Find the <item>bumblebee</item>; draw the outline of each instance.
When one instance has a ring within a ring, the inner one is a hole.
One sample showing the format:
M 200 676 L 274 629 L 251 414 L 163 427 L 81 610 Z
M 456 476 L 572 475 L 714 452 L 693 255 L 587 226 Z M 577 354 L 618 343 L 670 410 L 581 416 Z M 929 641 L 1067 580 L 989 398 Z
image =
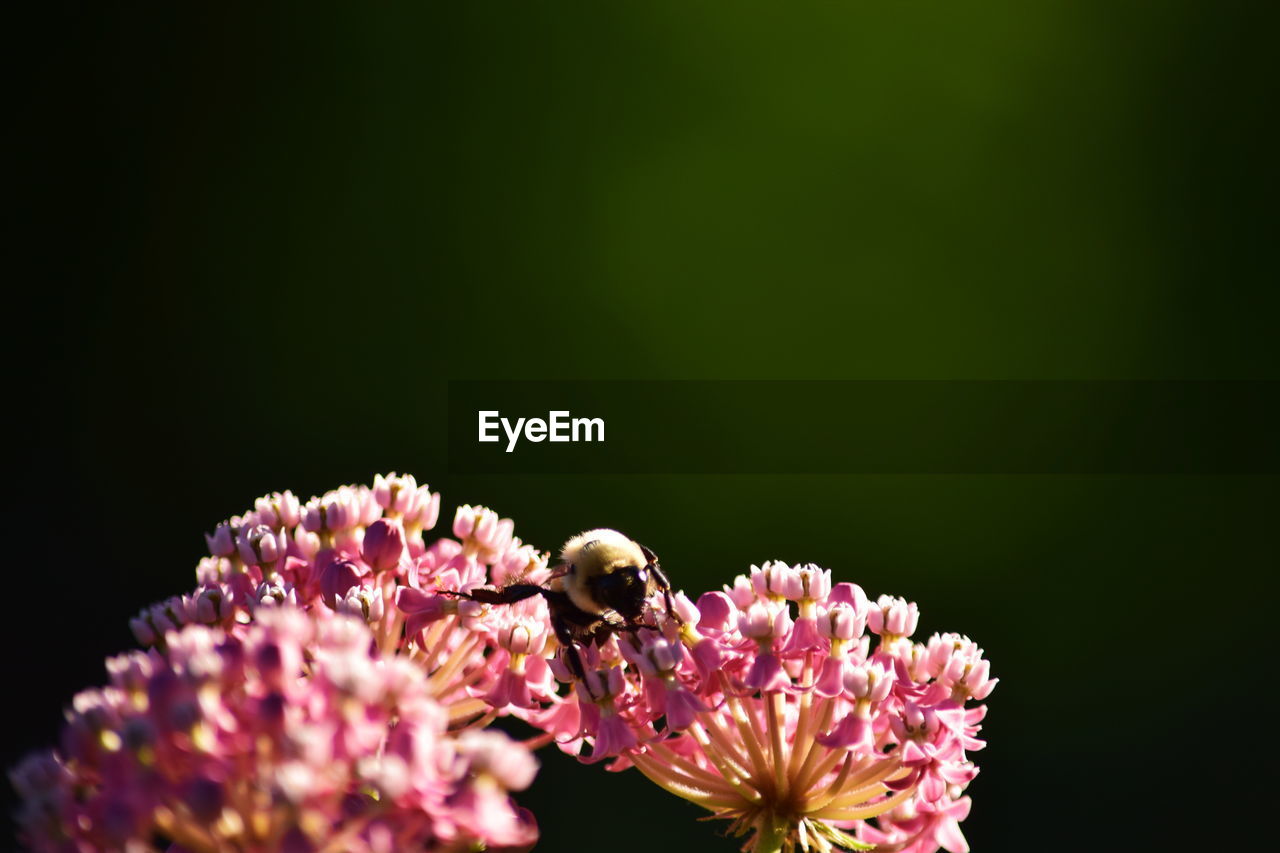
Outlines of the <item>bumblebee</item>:
M 660 591 L 663 595 L 667 615 L 679 619 L 672 606 L 671 586 L 654 553 L 618 531 L 602 528 L 585 532 L 570 539 L 561 550 L 560 564 L 547 586 L 525 583 L 513 583 L 496 590 L 480 588 L 451 594 L 488 604 L 509 604 L 540 595 L 547 601 L 552 626 L 575 676 L 585 682 L 585 673 L 579 647 L 605 640 L 613 634 L 658 626 L 644 621 L 651 610 L 650 596 Z

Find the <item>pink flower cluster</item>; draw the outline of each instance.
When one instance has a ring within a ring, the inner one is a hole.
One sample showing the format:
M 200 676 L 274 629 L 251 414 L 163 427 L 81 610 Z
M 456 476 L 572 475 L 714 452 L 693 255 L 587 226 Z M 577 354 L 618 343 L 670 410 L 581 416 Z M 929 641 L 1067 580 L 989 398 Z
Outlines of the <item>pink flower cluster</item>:
M 354 617 L 335 614 L 321 618 L 281 606 L 236 633 L 194 625 L 165 635 L 166 652 L 134 652 L 109 660 L 110 686 L 76 695 L 58 751 L 31 756 L 12 773 L 23 800 L 19 820 L 26 844 L 40 851 L 155 850 L 160 838 L 184 851 L 276 850 L 333 851 L 468 850 L 480 845 L 531 847 L 537 833 L 531 818 L 513 806 L 507 791 L 526 788 L 537 772 L 534 757 L 497 732 L 449 730 L 449 712 L 431 696 L 426 673 L 403 657 L 382 657 L 366 624 Z
M 512 522 L 483 507 L 459 506 L 449 536 L 427 541 L 440 511 L 440 495 L 394 473 L 366 486 L 345 486 L 303 503 L 287 491 L 266 496 L 207 535 L 210 554 L 197 568 L 197 588 L 146 609 L 130 623 L 140 643 L 154 648 L 110 661 L 111 686 L 75 697 L 60 751 L 32 757 L 12 774 L 24 801 L 20 822 L 34 849 L 79 851 L 168 838 L 172 850 L 442 850 L 531 845 L 537 828 L 511 805 L 507 792 L 527 786 L 536 769 L 529 748 L 552 741 L 587 764 L 609 760 L 611 770 L 636 769 L 661 787 L 720 816 L 757 853 L 798 850 L 968 851 L 958 825 L 970 808 L 964 790 L 977 771 L 969 756 L 984 744 L 976 737 L 994 681 L 978 646 L 955 633 L 913 643 L 917 606 L 889 596 L 872 603 L 857 585 L 833 582 L 827 569 L 769 563 L 694 601 L 676 592 L 668 614 L 661 594 L 651 595 L 647 625 L 572 651 L 560 648 L 545 598 L 537 594 L 513 604 L 485 605 L 454 594 L 515 584 L 561 584 L 545 555 L 515 538 Z M 499 716 L 517 716 L 544 734 L 520 744 L 482 729 Z M 585 683 L 574 679 L 565 655 L 578 654 L 585 665 Z
M 345 486 L 303 504 L 288 491 L 259 498 L 254 509 L 221 524 L 206 538 L 211 554 L 197 566 L 198 586 L 192 593 L 167 599 L 143 611 L 130 624 L 140 643 L 163 645 L 166 632 L 185 624 L 200 624 L 237 633 L 266 611 L 289 605 L 310 612 L 351 614 L 369 625 L 383 654 L 402 654 L 428 674 L 432 695 L 447 708 L 451 724 L 481 727 L 497 716 L 556 701 L 556 685 L 545 660 L 548 614 L 540 597 L 483 616 L 479 604 L 439 595 L 440 590 L 457 590 L 519 578 L 536 583 L 548 577 L 547 557 L 513 536 L 513 523 L 482 507 L 460 506 L 454 516 L 454 536 L 427 543 L 423 536 L 438 520 L 440 497 L 408 476 L 376 477 L 373 487 Z
M 547 557 L 513 537 L 513 523 L 482 507 L 460 506 L 452 524 L 456 537 L 427 542 L 423 536 L 438 520 L 440 497 L 408 476 L 377 477 L 372 487 L 345 486 L 303 503 L 287 491 L 260 498 L 253 509 L 222 524 L 206 537 L 211 554 L 197 566 L 197 589 L 147 608 L 129 623 L 140 643 L 154 647 L 147 657 L 156 668 L 180 663 L 185 638 L 216 635 L 229 644 L 247 644 L 261 627 L 298 614 L 315 625 L 358 624 L 373 643 L 370 662 L 348 657 L 345 677 L 355 682 L 372 665 L 415 675 L 435 727 L 421 729 L 409 746 L 427 760 L 433 739 L 472 758 L 455 766 L 475 777 L 478 787 L 459 789 L 443 810 L 436 801 L 419 801 L 412 828 L 382 817 L 368 843 L 382 844 L 379 826 L 391 826 L 390 849 L 469 849 L 472 844 L 529 846 L 537 831 L 530 815 L 516 823 L 499 807 L 525 767 L 531 778 L 535 765 L 528 746 L 482 730 L 497 716 L 558 701 L 541 642 L 550 621 L 541 598 L 478 619 L 479 605 L 437 595 L 438 591 L 506 582 L 508 578 L 545 579 Z M 18 771 L 15 780 L 25 800 L 24 812 L 49 832 L 27 831 L 36 849 L 54 849 L 39 839 L 76 836 L 64 821 L 86 822 L 83 811 L 58 812 L 44 823 L 34 818 L 69 790 L 96 790 L 96 769 L 64 751 L 61 758 L 38 756 Z M 330 836 L 324 844 L 303 846 L 292 837 L 257 835 L 252 850 L 358 849 L 345 832 L 313 822 L 310 828 Z M 386 728 L 384 741 L 362 740 L 365 770 L 384 755 L 397 732 L 410 731 L 397 725 Z M 442 846 L 436 820 L 462 820 L 468 801 L 482 826 L 459 824 L 453 840 Z M 416 765 L 399 766 L 392 760 L 390 773 L 406 770 L 411 784 L 440 787 Z M 120 821 L 122 799 L 97 800 L 101 821 Z M 271 785 L 252 763 L 234 769 L 248 784 Z M 232 849 L 219 842 L 211 846 L 165 834 L 185 851 Z M 315 698 L 302 690 L 281 695 L 283 707 Z M 319 652 L 314 643 L 302 645 L 306 675 Z M 80 697 L 71 712 L 73 729 L 82 704 L 96 700 Z M 286 713 L 281 724 L 292 733 L 298 717 Z M 171 751 L 156 759 L 160 763 L 179 760 Z M 59 773 L 41 773 L 56 764 Z
M 585 742 L 588 762 L 613 757 L 613 770 L 633 765 L 656 784 L 731 821 L 731 832 L 749 836 L 744 849 L 760 851 L 858 849 L 931 853 L 941 847 L 956 853 L 969 850 L 959 827 L 971 804 L 962 792 L 978 771 L 968 755 L 984 746 L 976 735 L 986 707 L 978 703 L 996 686 L 978 646 L 956 634 L 935 635 L 925 644 L 911 642 L 919 616 L 915 605 L 887 595 L 872 603 L 853 583 L 832 584 L 829 570 L 767 562 L 719 592 L 704 593 L 695 605 L 681 593 L 674 598 L 678 619 L 661 619 L 661 628 L 617 636 L 588 651 L 588 683 L 575 685 L 580 713 L 544 720 L 562 747 L 576 754 Z

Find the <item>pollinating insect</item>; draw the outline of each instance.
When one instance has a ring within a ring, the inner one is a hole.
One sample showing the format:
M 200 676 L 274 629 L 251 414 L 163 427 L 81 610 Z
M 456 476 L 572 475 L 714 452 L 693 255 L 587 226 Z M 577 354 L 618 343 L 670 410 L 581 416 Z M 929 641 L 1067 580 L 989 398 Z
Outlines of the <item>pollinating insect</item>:
M 618 531 L 602 528 L 585 532 L 570 539 L 561 550 L 561 564 L 546 586 L 527 583 L 513 583 L 498 589 L 480 588 L 451 594 L 488 604 L 510 604 L 539 595 L 547 602 L 552 626 L 575 676 L 585 682 L 585 673 L 579 649 L 588 644 L 600 642 L 617 633 L 658 627 L 654 621 L 645 622 L 652 609 L 648 599 L 658 592 L 662 592 L 667 615 L 679 619 L 672 606 L 671 587 L 653 552 Z

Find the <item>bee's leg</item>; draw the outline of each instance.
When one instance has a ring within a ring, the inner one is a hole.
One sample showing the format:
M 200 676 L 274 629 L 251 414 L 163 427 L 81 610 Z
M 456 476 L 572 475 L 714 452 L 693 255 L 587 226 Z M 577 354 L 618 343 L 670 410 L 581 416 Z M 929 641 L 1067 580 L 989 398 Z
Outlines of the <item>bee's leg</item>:
M 652 559 L 647 568 L 651 571 L 662 591 L 667 614 L 669 618 L 673 618 L 682 625 L 683 621 L 674 609 L 672 597 L 672 588 L 669 580 L 654 558 Z M 646 557 L 651 557 L 652 553 L 646 550 Z
M 518 602 L 546 592 L 543 587 L 532 584 L 514 584 L 497 590 L 482 588 L 476 588 L 470 592 L 452 591 L 442 591 L 442 594 L 456 596 L 488 604 L 508 604 Z
M 579 650 L 576 644 L 572 643 L 565 646 L 566 656 L 571 669 L 587 691 L 588 695 L 595 699 L 595 697 L 587 680 L 584 668 Z
M 552 623 L 555 635 L 565 653 L 565 658 L 574 676 L 583 684 L 589 695 L 594 699 L 594 695 L 591 690 L 574 636 L 570 625 L 553 613 L 552 618 Z
M 566 660 L 574 675 L 583 686 L 589 696 L 593 701 L 597 698 L 592 690 L 591 685 L 587 678 L 578 645 L 571 640 L 563 645 Z

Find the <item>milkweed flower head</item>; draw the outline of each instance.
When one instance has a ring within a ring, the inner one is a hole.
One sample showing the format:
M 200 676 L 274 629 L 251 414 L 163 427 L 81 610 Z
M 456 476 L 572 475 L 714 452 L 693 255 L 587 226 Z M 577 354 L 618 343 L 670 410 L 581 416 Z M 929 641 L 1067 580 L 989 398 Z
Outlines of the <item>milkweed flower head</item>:
M 288 491 L 259 498 L 251 509 L 220 524 L 205 537 L 210 553 L 196 568 L 197 589 L 146 608 L 129 623 L 138 641 L 163 650 L 167 633 L 189 623 L 220 628 L 234 636 L 275 608 L 288 605 L 309 612 L 347 614 L 367 623 L 382 654 L 404 656 L 428 674 L 431 694 L 448 709 L 451 727 L 466 724 L 479 728 L 496 718 L 562 702 L 546 662 L 549 619 L 544 601 L 537 597 L 510 608 L 490 608 L 446 594 L 485 585 L 501 585 L 519 579 L 535 584 L 548 577 L 547 557 L 515 537 L 513 522 L 484 507 L 465 505 L 456 509 L 450 537 L 425 538 L 439 521 L 441 498 L 410 476 L 377 476 L 372 486 L 344 486 L 303 502 Z
M 996 686 L 980 648 L 957 634 L 935 635 L 924 644 L 912 640 L 920 616 L 915 604 L 884 595 L 873 603 L 857 585 L 833 582 L 829 570 L 766 562 L 719 591 L 704 593 L 696 603 L 677 593 L 672 614 L 654 626 L 585 650 L 590 670 L 574 692 L 581 708 L 575 721 L 564 714 L 546 720 L 561 746 L 589 762 L 610 760 L 612 770 L 634 767 L 661 787 L 730 821 L 730 831 L 746 838 L 744 850 L 879 850 L 963 853 L 969 849 L 958 825 L 970 808 L 963 791 L 978 771 L 969 756 L 984 745 L 976 736 L 986 707 L 978 704 Z M 558 665 L 560 677 L 569 680 L 568 668 Z
M 192 624 L 165 636 L 165 651 L 133 652 L 108 660 L 109 685 L 79 694 L 71 704 L 59 749 L 30 757 L 11 774 L 23 802 L 18 818 L 25 843 L 38 851 L 154 850 L 158 838 L 184 851 L 263 850 L 308 851 L 460 850 L 482 845 L 531 846 L 537 827 L 507 796 L 531 783 L 537 763 L 528 750 L 497 732 L 450 729 L 449 711 L 431 695 L 427 674 L 404 658 L 382 656 L 367 625 L 357 617 L 277 606 L 238 632 Z
M 478 787 L 457 794 L 475 807 L 458 815 L 481 815 L 483 826 L 507 826 L 502 832 L 460 833 L 458 837 L 519 848 L 536 836 L 536 826 L 526 813 L 513 823 L 506 802 L 511 783 L 533 773 L 528 744 L 511 744 L 504 736 L 483 731 L 496 717 L 542 711 L 563 702 L 545 659 L 554 652 L 545 642 L 550 621 L 544 601 L 534 598 L 515 607 L 491 609 L 446 593 L 518 579 L 540 582 L 548 575 L 547 557 L 515 537 L 513 522 L 484 507 L 459 507 L 451 529 L 457 537 L 427 538 L 439 520 L 441 496 L 407 476 L 391 474 L 367 486 L 344 486 L 304 502 L 285 491 L 257 499 L 253 508 L 216 526 L 205 538 L 210 554 L 197 565 L 195 590 L 147 607 L 129 623 L 137 639 L 163 661 L 171 654 L 170 643 L 190 627 L 215 631 L 243 643 L 259 624 L 291 609 L 322 625 L 334 621 L 365 626 L 377 655 L 397 672 L 415 672 L 461 755 L 479 755 L 475 763 L 457 765 L 474 776 L 481 758 L 493 771 L 476 777 Z M 353 685 L 360 682 L 361 663 L 355 658 L 332 662 Z M 435 816 L 434 805 L 424 802 L 419 807 Z M 278 843 L 262 849 L 295 849 Z M 405 849 L 398 834 L 393 849 Z M 308 661 L 316 651 L 305 646 Z M 391 774 L 401 772 L 393 760 Z

